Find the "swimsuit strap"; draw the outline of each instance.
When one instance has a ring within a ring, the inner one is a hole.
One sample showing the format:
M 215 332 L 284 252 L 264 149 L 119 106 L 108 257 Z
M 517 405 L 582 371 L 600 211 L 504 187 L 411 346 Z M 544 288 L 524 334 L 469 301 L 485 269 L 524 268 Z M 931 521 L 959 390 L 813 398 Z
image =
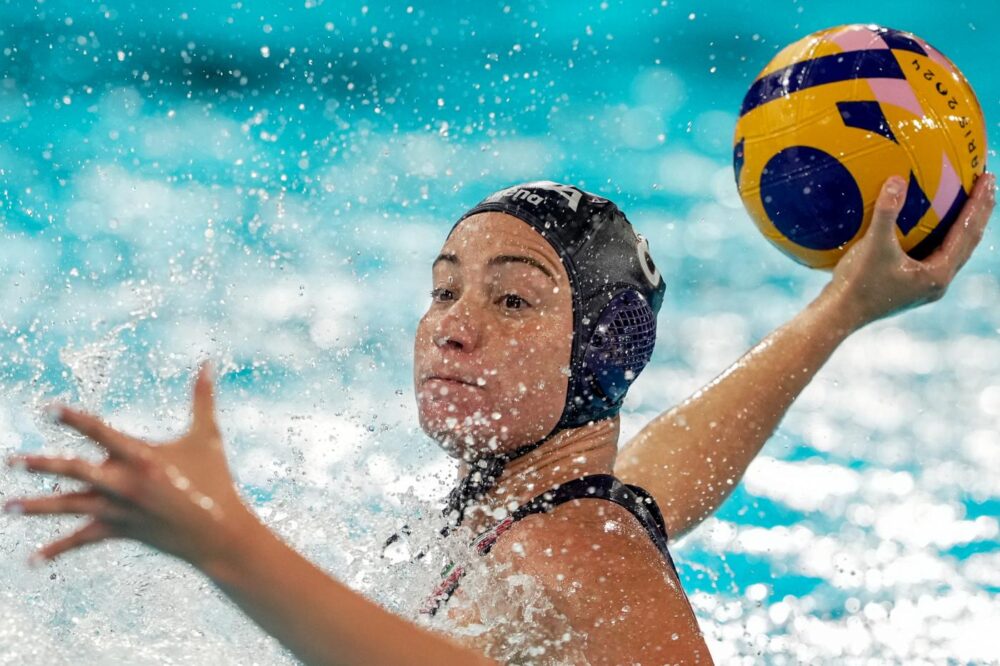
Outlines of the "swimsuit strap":
M 463 521 L 465 510 L 472 501 L 483 499 L 486 493 L 495 486 L 508 463 L 538 448 L 549 440 L 554 433 L 550 433 L 541 439 L 523 446 L 511 452 L 484 457 L 470 463 L 469 472 L 457 484 L 448 495 L 443 512 L 456 526 Z
M 568 481 L 541 494 L 519 507 L 506 519 L 481 535 L 474 544 L 482 554 L 488 553 L 499 536 L 496 529 L 509 522 L 500 533 L 509 529 L 510 525 L 530 515 L 552 511 L 555 507 L 572 500 L 593 498 L 610 501 L 630 511 L 643 527 L 676 574 L 677 570 L 668 549 L 668 536 L 664 520 L 658 507 L 649 493 L 640 487 L 624 483 L 610 474 L 593 474 Z M 478 546 L 482 539 L 483 547 Z
M 594 474 L 572 480 L 544 492 L 519 507 L 508 516 L 479 535 L 473 542 L 472 546 L 480 556 L 488 554 L 501 535 L 510 529 L 518 521 L 530 515 L 552 511 L 556 507 L 569 501 L 580 499 L 600 499 L 613 502 L 627 509 L 641 524 L 678 578 L 679 574 L 668 548 L 668 537 L 663 517 L 653 498 L 641 487 L 624 483 L 610 474 Z M 443 578 L 421 609 L 423 613 L 434 615 L 440 606 L 452 596 L 465 572 L 463 567 L 449 564 L 442 573 Z

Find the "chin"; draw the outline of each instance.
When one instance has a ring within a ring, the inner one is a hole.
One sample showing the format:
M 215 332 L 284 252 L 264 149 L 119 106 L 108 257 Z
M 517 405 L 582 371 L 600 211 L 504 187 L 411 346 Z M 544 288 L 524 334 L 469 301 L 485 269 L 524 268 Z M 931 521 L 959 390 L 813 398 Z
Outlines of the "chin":
M 416 393 L 418 417 L 421 428 L 430 438 L 436 441 L 449 456 L 464 459 L 473 459 L 511 450 L 539 439 L 550 431 L 559 417 L 558 413 L 551 414 L 545 421 L 550 423 L 547 428 L 535 422 L 539 417 L 534 411 L 526 412 L 524 404 L 511 405 L 506 403 L 498 405 L 491 394 L 475 390 L 443 396 L 433 391 L 418 389 Z M 501 418 L 492 418 L 497 413 Z M 538 427 L 528 427 L 532 424 Z
M 502 427 L 497 421 L 491 419 L 480 410 L 469 411 L 457 409 L 451 412 L 432 406 L 419 405 L 419 420 L 421 428 L 430 438 L 438 442 L 442 449 L 451 456 L 457 458 L 471 457 L 475 458 L 494 453 L 502 448 L 502 440 L 506 435 L 506 427 Z
M 522 428 L 511 428 L 503 424 L 503 420 L 491 420 L 487 422 L 475 420 L 469 415 L 456 416 L 458 410 L 444 416 L 433 410 L 420 409 L 419 418 L 421 429 L 432 439 L 451 457 L 468 461 L 490 456 L 501 452 L 512 451 L 523 445 L 536 441 L 551 431 L 551 427 L 533 432 L 524 432 Z
M 439 443 L 449 454 L 458 457 L 464 450 L 484 448 L 491 438 L 497 438 L 499 434 L 498 429 L 472 421 L 470 417 L 442 416 L 422 414 L 420 420 L 421 429 L 430 437 Z

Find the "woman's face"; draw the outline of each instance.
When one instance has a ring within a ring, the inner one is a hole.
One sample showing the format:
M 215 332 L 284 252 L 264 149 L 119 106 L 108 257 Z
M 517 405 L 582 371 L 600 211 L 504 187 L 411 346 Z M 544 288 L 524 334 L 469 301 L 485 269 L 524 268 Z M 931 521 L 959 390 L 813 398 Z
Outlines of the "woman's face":
M 559 420 L 567 396 L 573 325 L 572 304 L 568 275 L 555 250 L 534 228 L 514 217 L 497 211 L 477 214 L 461 222 L 448 239 L 433 266 L 433 291 L 431 304 L 417 326 L 414 349 L 414 381 L 421 428 L 456 457 L 468 452 L 473 457 L 493 452 L 510 451 L 547 435 Z

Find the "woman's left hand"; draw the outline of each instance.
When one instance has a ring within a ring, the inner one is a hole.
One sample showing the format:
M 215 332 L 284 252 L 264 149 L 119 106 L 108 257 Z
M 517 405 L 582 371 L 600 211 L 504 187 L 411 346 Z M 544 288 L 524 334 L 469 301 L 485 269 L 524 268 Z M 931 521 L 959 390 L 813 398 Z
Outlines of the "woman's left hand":
M 231 556 L 234 547 L 229 535 L 238 534 L 238 526 L 251 514 L 236 489 L 226 461 L 220 432 L 215 420 L 212 382 L 207 361 L 201 365 L 194 387 L 192 424 L 187 433 L 171 442 L 154 445 L 111 428 L 96 417 L 65 407 L 58 408 L 58 421 L 84 434 L 105 449 L 109 456 L 99 464 L 82 459 L 36 455 L 18 455 L 7 459 L 10 466 L 22 465 L 29 471 L 61 475 L 89 484 L 83 491 L 7 501 L 3 507 L 6 512 L 36 515 L 69 514 L 90 516 L 91 520 L 79 530 L 40 549 L 32 558 L 51 559 L 71 549 L 110 538 L 132 538 L 187 561 L 200 568 Z

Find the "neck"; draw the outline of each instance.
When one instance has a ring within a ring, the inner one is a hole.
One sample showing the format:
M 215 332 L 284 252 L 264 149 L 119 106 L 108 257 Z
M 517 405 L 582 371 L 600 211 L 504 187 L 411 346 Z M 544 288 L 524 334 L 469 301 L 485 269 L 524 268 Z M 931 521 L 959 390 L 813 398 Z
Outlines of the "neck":
M 487 492 L 482 501 L 467 509 L 464 524 L 477 533 L 498 519 L 497 512 L 513 504 L 520 505 L 552 487 L 586 475 L 612 472 L 615 460 L 620 429 L 620 417 L 615 417 L 577 428 L 561 431 L 536 449 L 507 463 L 496 485 Z M 462 462 L 458 471 L 460 479 L 470 472 L 469 463 Z

